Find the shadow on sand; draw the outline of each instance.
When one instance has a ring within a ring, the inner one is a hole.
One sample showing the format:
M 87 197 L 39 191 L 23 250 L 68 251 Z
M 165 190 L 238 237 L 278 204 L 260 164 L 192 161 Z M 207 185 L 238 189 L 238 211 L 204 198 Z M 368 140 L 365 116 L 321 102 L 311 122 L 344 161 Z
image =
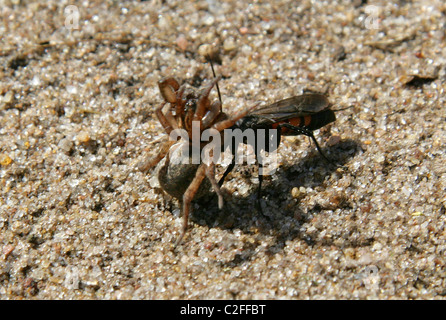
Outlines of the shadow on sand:
M 275 237 L 275 244 L 266 249 L 273 254 L 282 250 L 287 240 L 300 239 L 310 245 L 315 245 L 317 234 L 309 235 L 301 231 L 301 226 L 311 217 L 325 209 L 316 204 L 313 208 L 307 208 L 304 212 L 299 205 L 299 201 L 289 196 L 292 188 L 297 187 L 313 188 L 324 185 L 325 179 L 338 169 L 342 167 L 357 153 L 362 149 L 355 140 L 346 139 L 331 147 L 323 148 L 323 152 L 328 155 L 334 164 L 329 164 L 315 151 L 291 166 L 287 167 L 279 167 L 275 174 L 278 179 L 269 179 L 265 177 L 262 188 L 261 211 L 257 208 L 257 185 L 253 186 L 250 193 L 244 197 L 226 194 L 224 208 L 220 211 L 217 206 L 217 198 L 214 193 L 211 197 L 198 200 L 190 220 L 200 225 L 206 225 L 211 228 L 218 228 L 231 230 L 238 229 L 247 234 L 258 232 Z M 244 248 L 244 254 L 236 257 L 231 263 L 237 264 L 250 259 L 258 245 L 254 243 L 248 248 Z M 350 207 L 349 202 L 342 202 L 338 208 Z M 237 171 L 241 166 L 236 166 Z M 257 171 L 253 174 L 257 175 Z

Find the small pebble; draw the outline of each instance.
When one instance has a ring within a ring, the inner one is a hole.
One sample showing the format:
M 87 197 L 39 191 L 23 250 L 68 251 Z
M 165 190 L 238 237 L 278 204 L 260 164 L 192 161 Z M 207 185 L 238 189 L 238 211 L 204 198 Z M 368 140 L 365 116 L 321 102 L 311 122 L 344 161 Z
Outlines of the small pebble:
M 8 166 L 9 165 L 12 163 L 12 159 L 6 154 L 0 154 L 0 165 L 4 166 Z

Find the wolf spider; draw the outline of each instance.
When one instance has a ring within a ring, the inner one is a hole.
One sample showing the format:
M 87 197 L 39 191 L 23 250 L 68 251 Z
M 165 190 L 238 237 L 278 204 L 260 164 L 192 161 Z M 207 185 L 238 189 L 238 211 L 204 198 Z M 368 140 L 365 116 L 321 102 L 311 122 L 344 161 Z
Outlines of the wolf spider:
M 222 111 L 222 106 L 218 83 L 222 76 L 217 76 L 197 94 L 193 91 L 187 93 L 185 85 L 181 85 L 172 77 L 164 78 L 158 82 L 159 89 L 164 101 L 156 110 L 156 115 L 160 123 L 169 136 L 174 129 L 185 129 L 189 136 L 187 142 L 191 142 L 192 132 L 192 121 L 199 121 L 200 127 L 200 135 L 206 129 L 214 129 L 221 133 L 226 129 L 232 126 L 240 119 L 247 115 L 256 105 L 230 117 Z M 180 243 L 186 232 L 188 224 L 188 218 L 191 208 L 191 202 L 197 194 L 205 177 L 207 177 L 218 197 L 218 203 L 220 210 L 223 205 L 223 197 L 220 187 L 215 178 L 215 162 L 194 164 L 180 164 L 172 165 L 170 160 L 171 152 L 180 146 L 174 141 L 169 140 L 164 143 L 155 157 L 146 162 L 140 163 L 139 170 L 146 171 L 165 158 L 165 164 L 159 169 L 158 177 L 161 187 L 169 194 L 180 200 L 183 216 L 183 226 L 179 237 L 174 244 L 175 247 Z M 219 100 L 210 102 L 209 95 L 215 85 L 219 95 Z M 206 143 L 200 142 L 200 154 Z M 167 111 L 162 111 L 168 103 Z

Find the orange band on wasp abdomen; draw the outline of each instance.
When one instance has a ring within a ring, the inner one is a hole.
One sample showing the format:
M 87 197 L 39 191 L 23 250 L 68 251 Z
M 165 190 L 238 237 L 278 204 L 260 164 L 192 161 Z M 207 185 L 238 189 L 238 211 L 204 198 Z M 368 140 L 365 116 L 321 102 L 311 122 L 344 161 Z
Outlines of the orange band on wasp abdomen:
M 310 125 L 312 117 L 310 116 L 305 116 L 304 119 L 304 126 L 307 127 Z
M 287 121 L 292 125 L 297 127 L 300 126 L 301 126 L 302 122 L 302 117 L 294 117 L 296 118 L 292 118 Z

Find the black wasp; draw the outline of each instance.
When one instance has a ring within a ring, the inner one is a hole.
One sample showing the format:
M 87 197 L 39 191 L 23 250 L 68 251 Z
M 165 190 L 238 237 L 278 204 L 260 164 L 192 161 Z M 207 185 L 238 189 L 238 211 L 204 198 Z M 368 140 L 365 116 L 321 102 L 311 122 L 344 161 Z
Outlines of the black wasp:
M 267 152 L 276 151 L 269 148 L 271 139 L 276 139 L 274 146 L 278 147 L 282 136 L 304 135 L 310 137 L 314 142 L 318 151 L 327 161 L 331 163 L 323 153 L 312 131 L 319 129 L 328 124 L 336 120 L 335 112 L 329 108 L 331 105 L 326 97 L 320 94 L 305 94 L 281 100 L 266 106 L 258 108 L 238 121 L 231 129 L 239 129 L 242 131 L 249 129 L 254 129 L 256 143 L 253 146 L 258 161 L 259 169 L 263 166 L 260 160 L 258 146 L 259 139 L 266 139 L 262 145 Z M 238 145 L 232 144 L 232 161 L 224 173 L 219 182 L 220 187 L 223 183 L 225 178 L 233 169 L 236 163 L 236 153 Z M 259 184 L 258 193 L 260 198 L 262 179 L 263 177 L 259 170 Z M 263 137 L 258 135 L 259 129 L 264 129 L 264 133 Z

